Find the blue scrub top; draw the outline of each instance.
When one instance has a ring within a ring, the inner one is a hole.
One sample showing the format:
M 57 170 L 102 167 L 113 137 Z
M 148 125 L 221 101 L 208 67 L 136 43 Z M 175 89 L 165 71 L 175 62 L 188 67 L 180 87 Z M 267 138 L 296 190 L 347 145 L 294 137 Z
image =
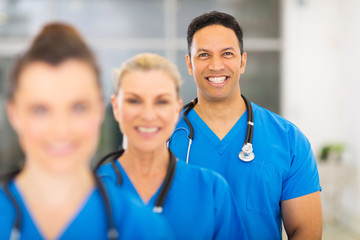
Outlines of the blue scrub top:
M 119 239 L 173 239 L 173 233 L 168 225 L 164 220 L 124 194 L 116 194 L 116 199 L 113 198 L 114 194 L 113 189 L 107 184 L 106 189 L 112 202 L 111 206 L 113 211 L 113 216 L 116 228 L 119 233 Z M 57 239 L 107 239 L 107 234 L 108 228 L 105 207 L 99 190 L 95 188 L 84 201 L 79 210 L 71 220 Z M 13 180 L 9 185 L 10 191 L 20 205 L 22 216 L 21 239 L 44 239 L 44 237 L 36 225 L 33 218 L 24 201 L 19 190 Z M 15 208 L 4 192 L 0 187 L 0 224 L 1 228 L 0 235 L 0 239 L 9 239 L 15 218 Z
M 239 218 L 238 211 L 235 204 L 235 200 L 226 180 L 215 172 L 187 165 L 182 162 L 177 162 L 176 169 L 173 182 L 163 205 L 163 212 L 159 214 L 165 218 L 172 227 L 175 234 L 176 239 L 247 239 L 243 224 Z M 140 201 L 142 200 L 120 163 L 116 161 L 121 173 L 122 181 L 121 185 L 117 186 L 120 195 L 122 191 L 131 192 Z M 110 179 L 115 185 L 117 181 L 117 177 L 110 163 L 100 167 L 98 174 L 101 178 Z M 157 191 L 146 205 L 152 209 L 159 194 L 160 189 Z
M 281 239 L 282 228 L 280 202 L 286 200 L 295 198 L 321 190 L 316 162 L 309 142 L 297 127 L 280 116 L 252 103 L 254 114 L 254 125 L 253 146 L 255 158 L 252 162 L 243 162 L 238 157 L 245 140 L 247 121 L 247 113 L 246 111 L 233 127 L 221 141 L 192 108 L 187 116 L 194 129 L 194 137 L 190 152 L 189 163 L 216 171 L 226 179 L 234 192 L 239 210 L 250 239 Z M 178 123 L 169 143 L 169 147 L 179 159 L 185 161 L 189 142 L 188 138 L 189 128 L 182 117 Z

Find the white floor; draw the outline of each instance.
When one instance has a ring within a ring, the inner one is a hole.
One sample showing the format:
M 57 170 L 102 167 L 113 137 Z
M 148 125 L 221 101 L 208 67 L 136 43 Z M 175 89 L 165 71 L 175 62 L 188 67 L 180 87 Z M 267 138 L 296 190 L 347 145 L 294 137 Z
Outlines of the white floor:
M 342 227 L 329 224 L 325 224 L 323 230 L 323 240 L 360 240 L 360 236 L 354 233 L 352 233 L 347 230 L 342 228 Z

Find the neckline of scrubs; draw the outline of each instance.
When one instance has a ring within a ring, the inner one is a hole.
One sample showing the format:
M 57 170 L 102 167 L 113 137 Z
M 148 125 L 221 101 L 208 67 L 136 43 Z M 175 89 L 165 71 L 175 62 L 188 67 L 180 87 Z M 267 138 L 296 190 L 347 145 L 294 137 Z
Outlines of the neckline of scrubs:
M 205 135 L 211 144 L 221 152 L 223 152 L 227 145 L 232 143 L 233 141 L 234 143 L 234 138 L 240 136 L 244 135 L 244 139 L 245 135 L 247 126 L 247 110 L 246 110 L 229 131 L 221 141 L 219 138 L 203 120 L 197 113 L 193 108 L 188 114 L 187 116 L 193 126 L 195 132 L 198 131 L 202 131 Z M 196 141 L 196 133 L 194 133 L 194 141 Z M 238 139 L 235 140 L 238 141 Z M 241 132 L 243 133 L 238 133 Z
M 150 199 L 148 202 L 145 202 L 141 197 L 134 185 L 119 161 L 118 159 L 116 162 L 116 164 L 119 169 L 121 173 L 122 180 L 122 184 L 128 185 L 128 186 L 133 192 L 136 197 L 146 206 L 154 206 L 157 198 L 164 183 L 164 180 L 162 183 L 155 193 Z
M 20 205 L 21 211 L 23 213 L 22 222 L 26 222 L 26 218 L 31 225 L 31 226 L 36 232 L 42 239 L 46 239 L 43 234 L 41 230 L 38 226 L 38 224 L 36 220 L 33 216 L 31 211 L 30 211 L 26 202 L 17 184 L 13 179 L 9 184 L 9 187 L 15 198 L 17 200 L 19 205 Z M 90 199 L 94 196 L 95 190 L 95 188 L 89 191 L 89 192 L 77 209 L 64 225 L 62 229 L 59 233 L 57 237 L 54 239 L 61 239 L 68 229 L 76 220 L 81 214 L 84 210 L 90 201 Z

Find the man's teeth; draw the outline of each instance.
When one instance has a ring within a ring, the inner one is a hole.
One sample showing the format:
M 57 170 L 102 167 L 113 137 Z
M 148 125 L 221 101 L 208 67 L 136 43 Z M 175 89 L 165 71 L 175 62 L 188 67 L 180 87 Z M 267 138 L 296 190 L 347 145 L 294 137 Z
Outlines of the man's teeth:
M 208 77 L 208 80 L 213 83 L 223 83 L 226 79 L 226 77 L 224 76 L 220 77 Z
M 138 130 L 143 133 L 153 133 L 157 131 L 159 129 L 156 127 L 138 127 Z

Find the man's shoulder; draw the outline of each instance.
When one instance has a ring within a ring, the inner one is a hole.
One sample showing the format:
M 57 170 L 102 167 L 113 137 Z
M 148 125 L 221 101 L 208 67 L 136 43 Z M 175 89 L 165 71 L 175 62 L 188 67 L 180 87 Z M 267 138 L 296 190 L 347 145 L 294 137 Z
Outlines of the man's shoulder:
M 258 124 L 262 124 L 269 127 L 269 125 L 274 125 L 272 126 L 283 128 L 281 129 L 287 130 L 294 129 L 292 130 L 300 131 L 298 127 L 293 123 L 289 120 L 279 114 L 272 111 L 254 103 L 252 103 L 253 110 L 254 114 L 254 121 L 255 129 Z

